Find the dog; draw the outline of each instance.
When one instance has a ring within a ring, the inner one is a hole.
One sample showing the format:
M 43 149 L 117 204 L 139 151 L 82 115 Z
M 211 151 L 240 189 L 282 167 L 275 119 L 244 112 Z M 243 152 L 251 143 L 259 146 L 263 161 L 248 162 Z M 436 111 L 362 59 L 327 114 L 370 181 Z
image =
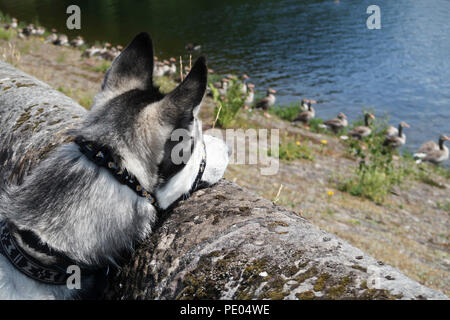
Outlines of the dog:
M 67 132 L 74 140 L 59 146 L 26 175 L 21 184 L 0 183 L 0 254 L 0 295 L 0 299 L 74 299 L 88 297 L 100 287 L 99 273 L 103 276 L 107 266 L 118 263 L 125 252 L 132 252 L 135 243 L 144 239 L 151 233 L 160 211 L 169 210 L 179 199 L 183 199 L 196 189 L 213 185 L 222 178 L 228 164 L 230 150 L 224 141 L 202 133 L 202 125 L 198 113 L 207 85 L 207 68 L 205 58 L 200 56 L 182 83 L 167 95 L 163 95 L 153 83 L 153 43 L 148 33 L 140 33 L 114 61 L 106 73 L 99 93 L 95 96 L 91 110 L 87 112 L 79 126 Z M 70 267 L 81 269 L 81 284 L 75 289 L 67 284 Z

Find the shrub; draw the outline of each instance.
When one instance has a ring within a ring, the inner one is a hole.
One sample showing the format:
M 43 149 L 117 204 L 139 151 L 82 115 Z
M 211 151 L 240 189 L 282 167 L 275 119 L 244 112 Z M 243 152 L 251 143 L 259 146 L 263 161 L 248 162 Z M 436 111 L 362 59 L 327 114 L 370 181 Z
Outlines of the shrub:
M 236 81 L 229 81 L 229 88 L 225 96 L 221 96 L 218 90 L 211 84 L 209 84 L 209 88 L 211 89 L 216 106 L 214 114 L 216 115 L 217 119 L 215 123 L 220 127 L 224 128 L 228 128 L 234 125 L 238 114 L 241 109 L 244 105 L 245 97 L 241 92 L 241 88 L 242 84 Z

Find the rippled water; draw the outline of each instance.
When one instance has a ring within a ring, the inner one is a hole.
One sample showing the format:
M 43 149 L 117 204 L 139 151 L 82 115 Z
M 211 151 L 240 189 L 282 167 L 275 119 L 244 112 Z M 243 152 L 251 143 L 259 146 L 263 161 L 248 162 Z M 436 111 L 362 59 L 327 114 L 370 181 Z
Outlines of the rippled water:
M 97 40 L 125 44 L 139 31 L 147 30 L 155 40 L 157 53 L 164 57 L 185 55 L 184 46 L 191 41 L 202 44 L 202 54 L 207 55 L 211 67 L 221 73 L 235 72 L 248 74 L 261 91 L 270 86 L 277 89 L 278 101 L 284 103 L 297 101 L 304 96 L 321 101 L 316 109 L 318 117 L 328 118 L 343 110 L 352 121 L 360 115 L 362 108 L 374 108 L 378 115 L 389 113 L 393 125 L 402 120 L 409 123 L 407 148 L 413 150 L 425 140 L 436 139 L 442 133 L 450 134 L 450 0 L 417 0 L 375 1 L 381 7 L 382 30 L 370 30 L 366 29 L 366 10 L 374 1 L 308 1 L 290 0 L 226 1 L 192 0 L 139 1 L 111 0 L 84 1 L 64 0 L 0 0 L 0 10 L 27 21 L 37 20 L 46 27 L 54 27 L 73 36 L 79 33 L 91 41 Z M 82 30 L 78 32 L 67 32 L 64 27 L 66 18 L 65 9 L 69 4 L 78 4 L 82 11 Z

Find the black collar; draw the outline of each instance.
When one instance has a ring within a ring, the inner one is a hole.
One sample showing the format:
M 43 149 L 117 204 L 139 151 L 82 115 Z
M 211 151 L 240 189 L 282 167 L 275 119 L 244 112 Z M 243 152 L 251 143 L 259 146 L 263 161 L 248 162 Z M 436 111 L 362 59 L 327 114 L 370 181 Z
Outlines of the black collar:
M 76 137 L 75 142 L 79 147 L 80 151 L 90 160 L 99 166 L 103 167 L 109 171 L 121 184 L 125 184 L 141 197 L 147 198 L 158 211 L 164 211 L 158 204 L 156 198 L 153 193 L 145 189 L 140 183 L 137 178 L 124 168 L 120 167 L 117 163 L 117 158 L 107 146 L 102 146 L 97 143 L 87 140 L 81 137 Z M 203 141 L 202 158 L 197 176 L 187 195 L 182 196 L 168 208 L 172 208 L 179 200 L 187 198 L 193 192 L 201 187 L 201 179 L 206 167 L 206 147 Z
M 57 285 L 65 285 L 70 274 L 67 273 L 67 268 L 71 265 L 76 265 L 76 263 L 66 257 L 61 255 L 47 247 L 43 250 L 39 251 L 57 259 L 59 263 L 48 266 L 43 264 L 28 254 L 19 246 L 10 230 L 14 228 L 5 221 L 1 221 L 0 224 L 0 254 L 2 254 L 21 272 L 34 280 L 48 284 Z M 37 245 L 33 244 L 33 248 Z M 43 247 L 45 245 L 39 244 Z
M 67 268 L 71 265 L 75 265 L 79 266 L 83 276 L 94 274 L 108 274 L 108 269 L 93 268 L 79 264 L 60 252 L 41 242 L 39 237 L 33 232 L 28 230 L 19 230 L 6 221 L 0 221 L 0 253 L 6 257 L 16 269 L 30 278 L 43 283 L 55 285 L 67 285 L 67 280 L 71 274 L 67 272 Z M 105 147 L 100 147 L 96 144 L 78 137 L 75 141 L 79 146 L 82 153 L 92 161 L 98 165 L 103 167 L 110 171 L 117 180 L 134 190 L 139 196 L 147 198 L 159 211 L 161 210 L 153 194 L 143 188 L 137 179 L 124 168 L 119 168 L 111 152 Z M 57 260 L 57 262 L 51 265 L 46 265 L 36 259 L 28 254 L 20 247 L 11 231 L 14 230 L 25 244 L 35 250 Z M 203 142 L 203 150 L 202 159 L 198 173 L 194 182 L 188 194 L 175 201 L 167 210 L 173 207 L 180 199 L 185 199 L 193 192 L 201 187 L 201 181 L 206 165 L 206 148 Z

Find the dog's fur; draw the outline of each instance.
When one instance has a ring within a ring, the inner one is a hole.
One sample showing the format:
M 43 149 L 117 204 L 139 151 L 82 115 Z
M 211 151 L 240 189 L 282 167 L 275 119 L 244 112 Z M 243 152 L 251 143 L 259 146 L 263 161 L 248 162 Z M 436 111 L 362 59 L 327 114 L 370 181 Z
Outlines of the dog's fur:
M 202 182 L 207 185 L 215 184 L 223 175 L 228 163 L 228 149 L 224 141 L 208 136 L 203 136 L 201 123 L 197 116 L 207 83 L 207 69 L 204 58 L 199 58 L 186 78 L 174 91 L 164 97 L 153 84 L 153 47 L 150 37 L 145 33 L 139 34 L 114 62 L 107 72 L 100 91 L 95 98 L 91 111 L 87 113 L 80 127 L 72 130 L 70 134 L 107 146 L 118 156 L 117 161 L 137 178 L 144 188 L 154 193 L 161 208 L 166 209 L 179 198 L 188 193 L 198 173 L 202 155 L 204 142 L 206 147 L 207 163 Z M 126 185 L 122 185 L 104 168 L 97 166 L 83 155 L 74 142 L 62 145 L 54 151 L 25 177 L 22 184 L 3 186 L 0 192 L 0 219 L 6 219 L 17 228 L 32 231 L 47 245 L 62 252 L 78 263 L 94 267 L 101 267 L 116 261 L 125 250 L 131 250 L 136 241 L 142 240 L 150 234 L 157 218 L 157 210 L 147 199 L 140 197 Z M 14 268 L 4 256 L 0 255 L 0 299 L 55 299 L 76 298 L 79 292 L 63 286 L 46 285 L 28 278 Z M 175 165 L 171 159 L 172 150 L 178 142 L 171 140 L 172 131 L 182 128 L 189 132 L 191 139 L 184 142 L 191 154 L 186 163 Z M 96 284 L 93 276 L 82 280 L 82 289 L 89 292 Z M 39 256 L 33 249 L 25 247 L 28 253 L 45 263 L 53 263 L 49 256 Z M 22 239 L 15 233 L 19 244 Z

